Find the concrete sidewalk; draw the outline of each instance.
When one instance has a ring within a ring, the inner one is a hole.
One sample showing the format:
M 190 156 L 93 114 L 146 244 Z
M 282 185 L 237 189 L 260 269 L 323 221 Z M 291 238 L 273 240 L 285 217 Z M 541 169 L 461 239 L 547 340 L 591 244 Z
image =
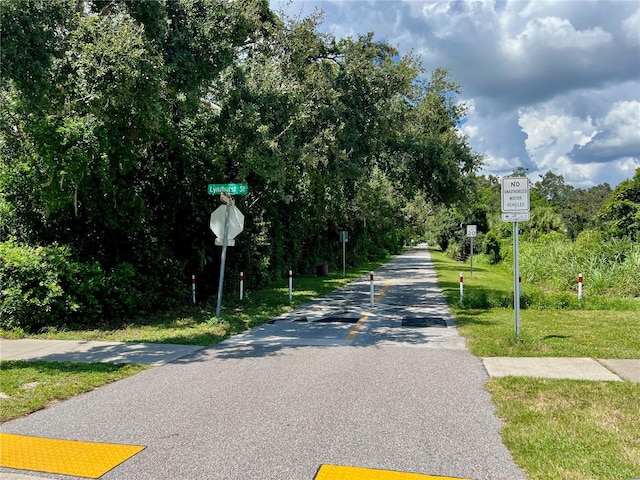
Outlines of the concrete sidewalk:
M 92 363 L 135 363 L 153 366 L 160 366 L 170 363 L 204 349 L 204 346 L 121 342 L 23 339 L 15 340 L 0 339 L 0 360 L 50 361 Z M 605 359 L 554 357 L 483 357 L 482 362 L 490 377 L 521 376 L 598 381 L 620 381 L 625 380 L 640 384 L 640 359 Z
M 0 360 L 15 360 L 96 363 L 134 363 L 155 366 L 159 366 L 169 363 L 203 349 L 204 346 L 145 343 L 57 340 L 24 339 L 14 340 L 0 339 Z
M 556 357 L 484 357 L 482 361 L 490 377 L 523 376 L 542 378 L 566 379 L 599 381 L 619 381 L 626 380 L 636 383 L 640 383 L 640 360 L 628 359 L 603 359 Z

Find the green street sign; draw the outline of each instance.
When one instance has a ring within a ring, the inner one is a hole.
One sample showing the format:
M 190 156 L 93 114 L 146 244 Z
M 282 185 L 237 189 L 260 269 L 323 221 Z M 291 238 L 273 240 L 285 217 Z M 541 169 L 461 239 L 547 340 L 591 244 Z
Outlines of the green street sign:
M 243 195 L 248 193 L 248 184 L 209 184 L 207 189 L 207 193 L 211 195 L 215 195 L 224 193 L 232 195 Z

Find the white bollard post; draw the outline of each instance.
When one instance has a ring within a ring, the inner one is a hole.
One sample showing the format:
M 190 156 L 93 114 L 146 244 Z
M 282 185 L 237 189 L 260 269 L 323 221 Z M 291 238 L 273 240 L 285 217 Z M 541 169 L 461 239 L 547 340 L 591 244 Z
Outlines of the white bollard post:
M 460 304 L 464 303 L 463 302 L 464 292 L 464 287 L 463 272 L 460 272 L 459 278 L 460 300 Z
M 192 300 L 193 304 L 196 304 L 196 279 L 195 275 L 192 275 Z
M 374 289 L 375 291 L 374 284 L 374 274 L 372 271 L 369 273 L 370 287 L 370 306 L 373 307 L 374 305 Z
M 240 272 L 240 276 L 239 278 L 240 282 L 239 291 L 239 296 L 240 300 L 243 300 L 244 282 L 244 276 L 243 272 Z
M 292 274 L 292 270 L 289 270 L 288 276 L 289 282 L 289 300 L 291 303 L 292 299 L 292 294 L 293 284 L 292 280 L 293 276 Z
M 583 285 L 583 275 L 581 274 L 579 274 L 578 279 L 578 300 L 581 301 L 583 297 L 583 293 L 582 289 Z

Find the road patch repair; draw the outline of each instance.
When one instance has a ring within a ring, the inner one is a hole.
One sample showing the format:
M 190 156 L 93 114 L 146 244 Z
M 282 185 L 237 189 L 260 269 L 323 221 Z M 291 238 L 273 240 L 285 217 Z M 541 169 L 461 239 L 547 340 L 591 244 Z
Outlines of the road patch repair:
M 402 318 L 401 323 L 402 327 L 422 328 L 435 327 L 447 327 L 446 319 L 439 317 L 428 316 L 422 317 L 406 317 Z
M 98 478 L 146 448 L 141 446 L 66 440 L 0 433 L 0 466 L 9 468 L 89 478 Z
M 319 470 L 314 480 L 466 480 L 455 477 L 434 476 L 423 474 L 363 468 L 347 466 L 327 465 L 322 465 Z

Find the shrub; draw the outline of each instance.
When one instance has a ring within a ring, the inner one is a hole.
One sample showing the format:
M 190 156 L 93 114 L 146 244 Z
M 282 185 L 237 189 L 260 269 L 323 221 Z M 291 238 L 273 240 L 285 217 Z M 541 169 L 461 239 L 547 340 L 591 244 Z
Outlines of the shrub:
M 28 332 L 46 325 L 58 325 L 79 320 L 84 317 L 92 318 L 100 313 L 100 306 L 94 294 L 101 287 L 103 279 L 100 268 L 95 264 L 83 264 L 73 261 L 68 248 L 59 246 L 43 247 L 32 247 L 19 245 L 12 241 L 0 243 L 0 283 L 3 287 L 0 291 L 0 327 L 5 329 L 22 328 Z
M 31 333 L 45 327 L 92 327 L 99 323 L 129 316 L 160 308 L 174 306 L 180 301 L 188 299 L 188 285 L 182 278 L 182 265 L 174 261 L 149 266 L 149 271 L 141 274 L 129 263 L 121 263 L 106 273 L 98 263 L 84 263 L 74 260 L 68 247 L 55 245 L 49 247 L 20 245 L 11 240 L 0 245 L 0 328 L 8 330 L 20 328 Z
M 489 257 L 490 263 L 494 265 L 499 263 L 502 259 L 501 250 L 501 243 L 499 238 L 495 232 L 491 231 L 486 234 L 482 243 L 482 248 L 483 252 Z

